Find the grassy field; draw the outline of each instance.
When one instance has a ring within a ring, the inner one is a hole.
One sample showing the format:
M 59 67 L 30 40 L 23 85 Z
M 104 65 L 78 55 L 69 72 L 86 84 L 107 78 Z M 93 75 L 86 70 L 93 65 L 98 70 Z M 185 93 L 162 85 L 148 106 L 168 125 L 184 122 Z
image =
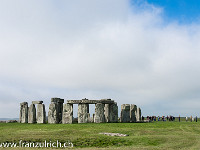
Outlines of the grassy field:
M 200 149 L 200 122 L 154 122 L 152 123 L 105 123 L 97 124 L 93 123 L 83 124 L 33 124 L 5 123 L 0 123 L 0 143 L 5 142 L 18 142 L 21 140 L 24 142 L 39 142 L 50 141 L 54 142 L 58 140 L 63 143 L 69 141 L 73 142 L 74 148 L 83 149 L 148 149 Z M 127 134 L 130 136 L 124 137 L 114 137 L 98 134 L 101 132 L 107 132 Z M 31 149 L 37 149 L 36 147 Z

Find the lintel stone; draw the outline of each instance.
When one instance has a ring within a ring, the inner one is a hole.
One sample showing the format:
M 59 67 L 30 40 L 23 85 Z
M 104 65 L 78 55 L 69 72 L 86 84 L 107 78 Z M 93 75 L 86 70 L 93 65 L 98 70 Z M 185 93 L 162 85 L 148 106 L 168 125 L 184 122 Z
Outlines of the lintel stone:
M 56 98 L 51 98 L 51 102 L 58 103 L 64 103 L 64 99 Z
M 21 105 L 19 106 L 26 105 L 28 104 L 28 102 L 23 102 L 19 104 Z
M 67 103 L 70 104 L 95 104 L 99 103 L 106 104 L 110 104 L 114 103 L 114 100 L 106 100 L 108 99 L 104 100 L 90 100 L 85 99 L 81 100 L 67 100 Z
M 32 101 L 32 104 L 42 104 L 44 102 L 42 101 Z

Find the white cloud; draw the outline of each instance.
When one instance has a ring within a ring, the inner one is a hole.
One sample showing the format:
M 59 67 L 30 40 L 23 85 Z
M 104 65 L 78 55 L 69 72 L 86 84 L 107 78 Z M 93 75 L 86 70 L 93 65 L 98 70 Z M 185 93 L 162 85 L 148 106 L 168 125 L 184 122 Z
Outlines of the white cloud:
M 174 115 L 192 115 L 199 114 L 198 103 L 200 84 L 198 80 L 200 73 L 199 69 L 200 63 L 199 41 L 200 31 L 198 24 L 182 25 L 173 22 L 167 24 L 162 17 L 162 9 L 147 4 L 142 8 L 135 5 L 131 6 L 128 0 L 121 0 L 117 2 L 113 0 L 105 1 L 61 1 L 57 2 L 53 1 L 31 1 L 31 3 L 24 1 L 15 2 L 6 0 L 7 1 L 1 1 L 0 8 L 0 81 L 1 85 L 0 90 L 0 117 L 18 117 L 19 103 L 23 101 L 31 101 L 37 99 L 44 100 L 47 109 L 51 97 L 61 97 L 67 99 L 78 99 L 87 97 L 93 99 L 110 98 L 114 99 L 118 102 L 119 106 L 123 103 L 134 103 L 141 106 L 144 115 L 164 115 L 175 112 Z M 12 106 L 12 111 L 8 108 Z

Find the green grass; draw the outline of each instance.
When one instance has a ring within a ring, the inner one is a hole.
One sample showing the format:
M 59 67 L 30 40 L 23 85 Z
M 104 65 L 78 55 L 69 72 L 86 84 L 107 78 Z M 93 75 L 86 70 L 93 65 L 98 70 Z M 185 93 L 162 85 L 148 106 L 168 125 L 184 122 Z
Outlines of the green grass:
M 54 142 L 58 140 L 63 143 L 69 141 L 73 143 L 75 148 L 92 149 L 152 149 L 200 149 L 200 122 L 154 122 L 152 123 L 105 123 L 97 124 L 93 123 L 81 124 L 33 124 L 5 123 L 0 123 L 0 143 L 5 142 L 18 142 L 21 140 L 24 142 L 37 142 L 50 141 Z M 98 134 L 101 132 L 107 132 L 127 134 L 130 135 L 127 137 L 112 137 L 104 135 Z

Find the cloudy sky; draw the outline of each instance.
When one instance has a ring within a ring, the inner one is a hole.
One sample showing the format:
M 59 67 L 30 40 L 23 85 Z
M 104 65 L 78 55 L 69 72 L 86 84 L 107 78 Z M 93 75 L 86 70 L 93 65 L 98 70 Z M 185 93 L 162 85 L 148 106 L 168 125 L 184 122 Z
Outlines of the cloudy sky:
M 198 2 L 194 0 L 170 0 L 161 2 L 154 0 L 148 0 L 144 1 L 136 0 L 61 0 L 57 1 L 53 0 L 17 0 L 0 0 L 0 117 L 19 117 L 19 102 L 27 101 L 30 104 L 34 100 L 43 100 L 46 105 L 47 112 L 51 97 L 60 97 L 66 100 L 71 99 L 80 99 L 84 98 L 95 99 L 110 98 L 117 101 L 120 109 L 121 104 L 135 104 L 141 107 L 143 115 L 177 115 L 187 116 L 194 115 L 200 116 L 200 19 L 200 10 Z

